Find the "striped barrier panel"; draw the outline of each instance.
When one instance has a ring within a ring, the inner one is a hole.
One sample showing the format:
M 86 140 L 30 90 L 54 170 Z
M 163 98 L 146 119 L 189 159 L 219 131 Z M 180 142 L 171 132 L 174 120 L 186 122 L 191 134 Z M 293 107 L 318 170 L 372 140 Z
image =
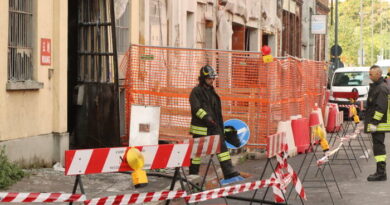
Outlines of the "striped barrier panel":
M 99 173 L 119 172 L 132 170 L 125 160 L 126 151 L 131 147 L 119 147 L 117 148 L 101 148 L 95 149 L 73 150 L 69 150 L 65 152 L 65 175 L 81 175 Z M 189 166 L 188 150 L 189 144 L 169 144 L 165 145 L 138 146 L 136 148 L 143 154 L 145 162 L 144 169 L 154 169 L 169 168 L 185 166 Z
M 282 143 L 286 136 L 285 132 L 280 132 L 275 134 L 267 137 L 267 145 L 266 149 L 267 153 L 267 158 L 270 158 L 275 157 L 275 156 L 283 151 Z
M 219 153 L 220 151 L 221 144 L 219 135 L 211 135 L 211 136 L 189 139 L 183 141 L 182 143 L 187 144 L 189 144 L 190 150 L 191 148 L 190 153 L 191 153 L 190 158 L 201 157 L 213 154 Z
M 188 141 L 189 144 L 168 144 L 162 145 L 136 146 L 135 148 L 139 149 L 144 157 L 145 163 L 144 169 L 158 169 L 180 167 L 189 167 L 191 155 L 199 157 L 211 154 L 218 153 L 220 149 L 220 140 L 219 135 L 215 135 L 194 139 Z M 65 153 L 65 175 L 81 175 L 99 173 L 119 172 L 132 170 L 127 163 L 125 159 L 126 152 L 131 147 L 119 147 L 115 148 L 82 149 L 78 150 L 67 150 Z

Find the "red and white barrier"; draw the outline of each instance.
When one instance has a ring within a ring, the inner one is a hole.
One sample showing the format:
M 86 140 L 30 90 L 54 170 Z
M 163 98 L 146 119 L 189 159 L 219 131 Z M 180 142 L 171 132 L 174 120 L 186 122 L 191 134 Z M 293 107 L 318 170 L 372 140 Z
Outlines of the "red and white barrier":
M 191 150 L 190 152 L 191 154 L 190 158 L 201 157 L 213 154 L 220 153 L 220 148 L 221 144 L 219 135 L 211 135 L 211 136 L 189 139 L 183 141 L 183 143 L 189 144 L 189 146 Z
M 187 167 L 190 163 L 190 158 L 195 157 L 200 157 L 221 152 L 220 151 L 220 139 L 219 135 L 215 135 L 187 140 L 187 143 L 181 144 L 152 145 L 148 146 L 136 146 L 135 148 L 139 149 L 144 157 L 145 162 L 144 169 L 158 169 L 180 167 Z M 103 148 L 93 149 L 67 150 L 65 153 L 65 175 L 75 175 L 101 173 L 115 172 L 128 171 L 132 170 L 127 163 L 125 159 L 126 152 L 131 147 L 118 147 L 116 148 Z
M 186 191 L 162 191 L 160 192 L 137 193 L 121 195 L 111 196 L 99 198 L 95 198 L 90 200 L 86 200 L 83 204 L 90 205 L 109 205 L 130 204 L 138 204 L 150 202 L 154 202 L 158 201 L 175 199 L 180 198 L 187 196 L 187 195 Z
M 267 158 L 271 158 L 282 152 L 283 152 L 283 140 L 286 139 L 286 136 L 284 132 L 279 132 L 279 133 L 272 135 L 268 136 L 267 139 L 267 145 L 266 149 L 267 153 Z
M 75 175 L 101 173 L 128 171 L 132 170 L 127 163 L 125 159 L 125 154 L 130 147 L 120 147 L 116 148 L 104 148 L 94 149 L 72 150 L 65 151 L 65 175 Z M 137 146 L 136 148 L 140 150 L 144 157 L 145 162 L 144 169 L 153 169 L 170 168 L 184 166 L 189 166 L 190 160 L 187 153 L 190 149 L 188 144 L 167 144 L 165 145 Z
M 14 202 L 22 203 L 43 202 L 47 203 L 62 202 L 82 202 L 86 200 L 86 196 L 82 194 L 78 194 L 56 193 L 22 193 L 4 192 L 0 192 L 0 202 Z
M 355 128 L 354 132 L 350 134 L 346 134 L 345 136 L 338 139 L 336 140 L 340 142 L 339 143 L 336 147 L 326 152 L 324 157 L 321 158 L 317 160 L 317 166 L 319 166 L 329 161 L 329 157 L 330 157 L 340 150 L 341 147 L 343 146 L 344 142 L 350 142 L 348 141 L 352 139 L 356 139 L 356 138 L 360 132 L 360 131 L 364 129 L 364 127 L 363 126 L 359 126 Z
M 275 197 L 275 201 L 278 202 L 284 202 L 284 197 L 283 193 L 285 193 L 287 187 L 292 180 L 293 184 L 293 185 L 295 189 L 295 190 L 301 198 L 306 200 L 306 195 L 302 184 L 298 177 L 298 176 L 291 166 L 287 163 L 287 159 L 288 155 L 280 153 L 277 156 L 278 165 L 275 170 L 275 173 L 272 174 L 271 178 L 276 174 L 277 183 L 280 184 L 280 187 L 274 186 L 273 187 L 272 186 Z M 287 145 L 285 145 L 285 150 L 288 150 Z
M 257 189 L 270 186 L 279 186 L 276 182 L 276 178 L 271 178 L 273 179 L 262 180 L 224 187 L 187 195 L 186 191 L 168 191 L 156 192 L 140 193 L 121 195 L 111 196 L 99 198 L 95 198 L 90 200 L 86 200 L 83 204 L 92 205 L 108 205 L 131 204 L 136 204 L 166 200 L 182 198 L 186 200 L 190 203 L 199 202 L 218 198 L 234 194 L 240 193 Z
M 189 203 L 193 203 L 198 202 L 214 199 L 226 196 L 244 192 L 270 186 L 276 186 L 275 179 L 268 179 L 266 180 L 260 180 L 258 181 L 235 185 L 209 190 L 197 193 L 186 196 L 185 198 Z
M 271 174 L 271 179 L 275 179 L 278 186 L 272 186 L 276 203 L 277 202 L 284 202 L 284 197 L 283 193 L 285 193 L 287 187 L 290 183 L 292 181 L 296 191 L 302 199 L 306 199 L 306 195 L 303 186 L 296 173 L 293 169 L 287 162 L 288 154 L 287 156 L 288 146 L 286 140 L 285 135 L 281 134 L 270 135 L 269 138 L 276 138 L 270 141 L 274 141 L 276 145 L 271 145 L 279 151 L 276 157 L 279 165 L 275 168 L 275 172 Z M 271 149 L 267 145 L 267 150 Z

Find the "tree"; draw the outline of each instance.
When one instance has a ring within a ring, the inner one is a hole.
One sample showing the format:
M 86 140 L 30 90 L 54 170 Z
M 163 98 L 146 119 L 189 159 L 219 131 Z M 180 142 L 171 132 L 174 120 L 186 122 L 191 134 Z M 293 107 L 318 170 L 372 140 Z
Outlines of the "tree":
M 363 0 L 363 42 L 365 57 L 365 64 L 366 66 L 374 64 L 377 60 L 377 55 L 380 55 L 382 49 L 385 58 L 390 58 L 390 36 L 389 32 L 390 24 L 390 3 L 379 0 L 373 0 L 373 15 L 371 15 L 371 1 Z M 346 65 L 353 66 L 358 64 L 358 53 L 360 45 L 360 0 L 346 0 L 339 3 L 339 15 L 338 38 L 338 44 L 344 49 L 341 57 L 345 60 L 344 64 Z M 333 46 L 334 42 L 334 21 L 329 23 L 333 23 L 330 27 L 329 37 L 329 44 Z M 371 49 L 373 46 L 373 56 L 371 59 Z M 373 29 L 373 36 L 372 33 L 372 27 Z

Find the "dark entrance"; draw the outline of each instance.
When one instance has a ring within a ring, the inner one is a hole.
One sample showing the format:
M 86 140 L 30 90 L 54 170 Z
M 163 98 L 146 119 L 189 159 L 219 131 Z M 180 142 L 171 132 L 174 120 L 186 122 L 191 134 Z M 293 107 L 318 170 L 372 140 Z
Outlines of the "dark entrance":
M 119 121 L 118 88 L 118 69 L 115 30 L 115 20 L 113 0 L 69 0 L 68 31 L 68 121 L 69 134 L 71 134 L 70 143 L 70 148 L 90 148 L 120 146 Z

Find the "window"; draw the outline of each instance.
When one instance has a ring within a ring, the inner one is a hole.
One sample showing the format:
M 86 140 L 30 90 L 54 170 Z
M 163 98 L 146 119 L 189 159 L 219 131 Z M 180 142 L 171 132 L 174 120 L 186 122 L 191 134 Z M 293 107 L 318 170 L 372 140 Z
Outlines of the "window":
M 33 53 L 32 49 L 33 17 L 33 0 L 9 0 L 9 22 L 8 33 L 9 31 L 8 40 L 8 81 L 17 82 L 29 80 L 33 80 L 33 68 L 32 59 Z
M 128 35 L 129 37 L 129 7 L 127 2 L 124 6 L 126 7 L 122 15 L 117 19 L 115 23 L 116 29 L 116 34 L 117 50 L 118 54 L 122 54 L 126 53 L 129 45 Z
M 334 77 L 333 86 L 365 86 L 369 85 L 370 80 L 369 77 L 369 73 L 367 72 L 339 72 L 341 73 L 336 73 Z

